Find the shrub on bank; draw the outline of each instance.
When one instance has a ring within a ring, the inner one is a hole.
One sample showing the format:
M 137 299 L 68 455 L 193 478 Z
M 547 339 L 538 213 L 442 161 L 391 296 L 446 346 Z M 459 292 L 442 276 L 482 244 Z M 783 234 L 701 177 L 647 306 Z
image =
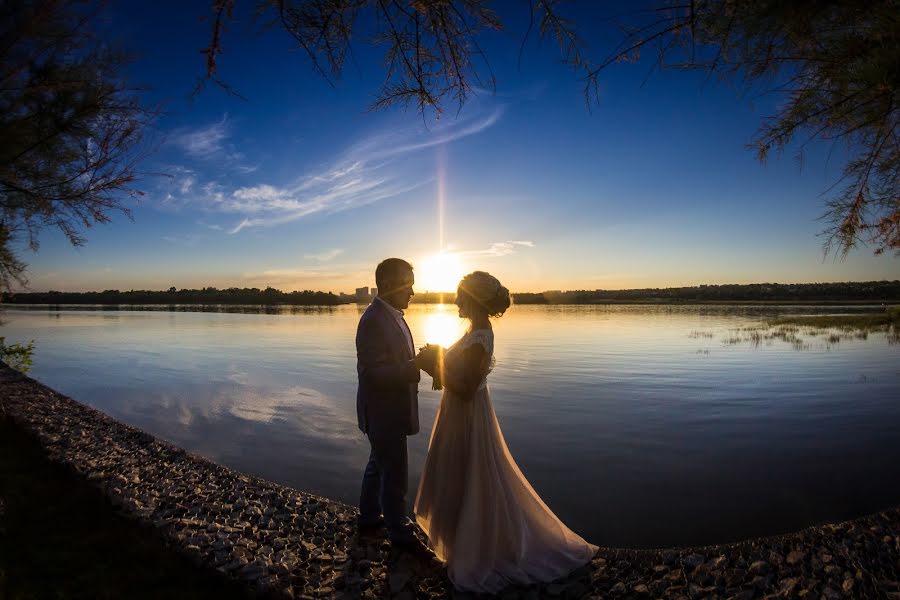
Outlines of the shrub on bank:
M 10 345 L 6 345 L 4 336 L 0 336 L 0 360 L 9 366 L 23 373 L 27 373 L 33 362 L 34 341 L 33 340 L 26 344 L 17 343 Z

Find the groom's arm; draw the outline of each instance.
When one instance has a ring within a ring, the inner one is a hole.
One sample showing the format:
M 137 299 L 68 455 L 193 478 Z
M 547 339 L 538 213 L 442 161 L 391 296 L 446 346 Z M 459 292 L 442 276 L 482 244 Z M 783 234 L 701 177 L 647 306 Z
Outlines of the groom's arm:
M 408 383 L 417 383 L 420 379 L 419 368 L 414 360 L 397 362 L 392 360 L 386 348 L 382 333 L 376 322 L 370 319 L 364 319 L 360 321 L 356 339 L 358 373 L 361 379 L 379 386 L 384 386 Z

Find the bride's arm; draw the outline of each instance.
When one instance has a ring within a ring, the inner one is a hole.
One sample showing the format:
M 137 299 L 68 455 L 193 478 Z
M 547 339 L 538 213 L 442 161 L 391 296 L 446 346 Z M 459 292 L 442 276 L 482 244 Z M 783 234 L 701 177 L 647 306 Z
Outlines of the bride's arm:
M 454 368 L 443 368 L 442 380 L 445 387 L 456 394 L 467 396 L 473 393 L 487 374 L 490 358 L 484 347 L 479 344 L 474 344 L 462 351 L 462 361 L 455 361 L 461 364 Z

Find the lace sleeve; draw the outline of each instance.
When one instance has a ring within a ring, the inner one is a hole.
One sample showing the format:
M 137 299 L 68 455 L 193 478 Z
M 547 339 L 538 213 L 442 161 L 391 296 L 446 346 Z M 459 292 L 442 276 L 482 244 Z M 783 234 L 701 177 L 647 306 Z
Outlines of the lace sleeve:
M 476 344 L 480 345 L 484 348 L 486 355 L 493 356 L 493 332 L 489 330 L 476 330 L 468 335 L 463 342 L 462 349 L 464 350 Z
M 492 332 L 479 330 L 468 334 L 451 350 L 444 363 L 443 382 L 450 390 L 466 395 L 472 392 L 483 383 L 486 376 L 493 367 L 493 341 Z
M 480 345 L 484 350 L 484 362 L 478 366 L 478 370 L 485 376 L 493 370 L 496 361 L 493 355 L 494 347 L 494 339 L 493 332 L 488 329 L 480 329 L 470 333 L 463 342 L 461 350 L 464 351 L 476 345 Z

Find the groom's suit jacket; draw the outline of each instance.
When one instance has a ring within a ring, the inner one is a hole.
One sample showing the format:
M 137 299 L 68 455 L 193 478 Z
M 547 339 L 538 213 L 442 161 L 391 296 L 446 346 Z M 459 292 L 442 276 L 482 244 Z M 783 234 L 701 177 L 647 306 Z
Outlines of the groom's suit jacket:
M 420 378 L 419 370 L 411 361 L 414 357 L 401 324 L 381 300 L 377 299 L 370 304 L 360 319 L 356 336 L 358 384 L 357 401 L 358 426 L 363 432 L 371 436 L 412 435 L 419 431 L 417 385 Z

